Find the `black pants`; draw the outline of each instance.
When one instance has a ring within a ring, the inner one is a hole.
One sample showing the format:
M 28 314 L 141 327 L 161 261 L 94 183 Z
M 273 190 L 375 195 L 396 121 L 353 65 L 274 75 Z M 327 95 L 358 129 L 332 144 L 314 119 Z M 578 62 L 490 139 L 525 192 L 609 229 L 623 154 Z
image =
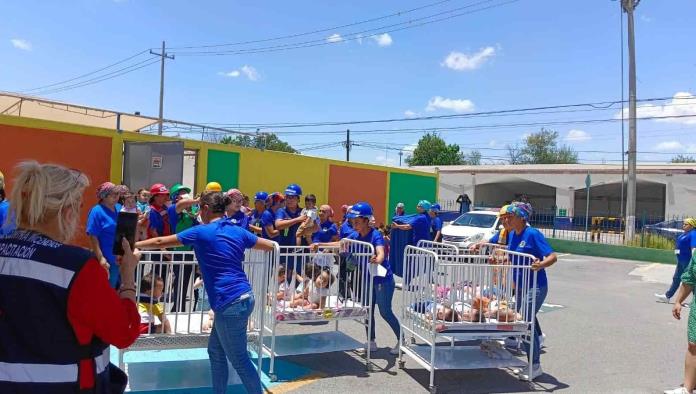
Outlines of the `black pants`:
M 194 261 L 194 255 L 190 254 L 185 255 L 173 255 L 173 282 L 174 286 L 172 294 L 172 299 L 173 305 L 170 312 L 185 312 L 186 298 L 188 294 L 189 285 L 191 277 L 194 271 L 194 265 L 190 264 L 183 265 L 183 267 L 177 263 L 182 261 L 186 262 L 190 262 Z M 179 282 L 183 280 L 180 295 L 179 293 Z

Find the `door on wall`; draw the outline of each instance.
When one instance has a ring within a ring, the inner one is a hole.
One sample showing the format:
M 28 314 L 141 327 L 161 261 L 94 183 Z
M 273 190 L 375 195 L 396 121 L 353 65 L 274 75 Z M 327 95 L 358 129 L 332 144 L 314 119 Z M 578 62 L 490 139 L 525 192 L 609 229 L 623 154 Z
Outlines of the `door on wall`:
M 147 188 L 156 183 L 161 183 L 170 188 L 173 184 L 182 182 L 184 162 L 184 142 L 125 142 L 124 151 L 123 181 L 131 190 L 136 191 L 141 188 Z

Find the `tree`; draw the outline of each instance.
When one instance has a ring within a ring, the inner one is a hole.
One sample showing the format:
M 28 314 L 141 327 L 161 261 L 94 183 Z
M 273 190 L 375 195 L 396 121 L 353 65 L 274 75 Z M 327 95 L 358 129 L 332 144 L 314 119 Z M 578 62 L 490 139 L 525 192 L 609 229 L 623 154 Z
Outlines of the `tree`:
M 254 136 L 244 135 L 239 135 L 234 137 L 228 136 L 221 139 L 219 143 L 228 144 L 264 150 L 278 151 L 292 153 L 297 153 L 299 152 L 286 142 L 279 139 L 277 135 L 273 133 L 262 133 Z
M 673 163 L 696 163 L 696 158 L 690 155 L 681 155 L 681 154 L 672 158 L 671 161 Z
M 508 154 L 511 164 L 574 164 L 578 163 L 578 154 L 568 145 L 559 146 L 557 140 L 559 136 L 558 132 L 542 128 L 539 132 L 526 136 L 523 146 L 508 146 Z
M 406 163 L 410 166 L 458 165 L 466 164 L 471 165 L 479 165 L 481 158 L 480 152 L 473 151 L 466 155 L 460 151 L 460 147 L 455 144 L 447 144 L 440 136 L 435 133 L 426 133 L 419 141 L 416 148 L 410 156 L 406 158 Z

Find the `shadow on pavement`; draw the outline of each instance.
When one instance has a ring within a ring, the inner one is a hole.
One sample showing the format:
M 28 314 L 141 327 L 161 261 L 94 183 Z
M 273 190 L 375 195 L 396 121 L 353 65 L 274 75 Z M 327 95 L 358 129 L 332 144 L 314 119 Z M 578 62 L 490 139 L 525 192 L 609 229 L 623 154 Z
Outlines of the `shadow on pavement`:
M 437 388 L 437 393 L 508 393 L 537 392 L 552 392 L 569 388 L 567 384 L 561 382 L 552 376 L 545 374 L 537 378 L 531 386 L 528 382 L 520 381 L 517 377 L 507 370 L 501 369 L 479 369 L 477 370 L 443 370 L 435 372 L 435 384 Z M 430 376 L 427 370 L 420 368 L 407 368 L 402 370 L 421 385 L 427 393 L 429 389 L 429 382 Z

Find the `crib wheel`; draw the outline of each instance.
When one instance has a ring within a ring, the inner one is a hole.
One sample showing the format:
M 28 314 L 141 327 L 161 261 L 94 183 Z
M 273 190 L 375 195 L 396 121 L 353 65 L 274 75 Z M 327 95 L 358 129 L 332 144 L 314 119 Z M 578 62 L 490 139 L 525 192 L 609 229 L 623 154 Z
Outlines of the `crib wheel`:
M 271 382 L 277 382 L 278 380 L 278 378 L 276 374 L 270 374 L 269 377 Z
M 399 360 L 398 363 L 398 368 L 400 369 L 404 369 L 405 367 L 405 361 L 401 360 Z
M 415 345 L 416 341 L 415 337 L 410 337 L 410 343 L 413 345 Z

